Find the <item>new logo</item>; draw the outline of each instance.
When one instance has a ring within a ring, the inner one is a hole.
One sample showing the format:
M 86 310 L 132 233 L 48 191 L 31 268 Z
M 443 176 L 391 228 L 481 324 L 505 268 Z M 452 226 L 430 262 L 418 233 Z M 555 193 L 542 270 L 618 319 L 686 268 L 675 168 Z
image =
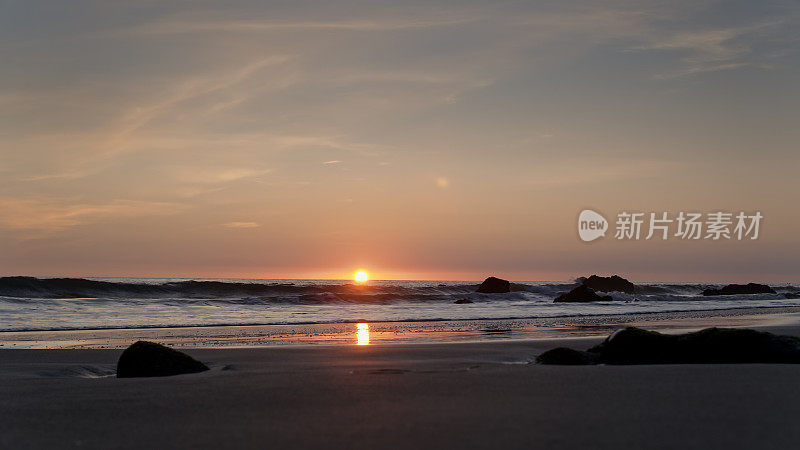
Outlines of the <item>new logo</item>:
M 589 242 L 604 236 L 608 228 L 608 221 L 599 213 L 589 209 L 581 211 L 578 220 L 578 232 L 580 239 L 586 242 Z

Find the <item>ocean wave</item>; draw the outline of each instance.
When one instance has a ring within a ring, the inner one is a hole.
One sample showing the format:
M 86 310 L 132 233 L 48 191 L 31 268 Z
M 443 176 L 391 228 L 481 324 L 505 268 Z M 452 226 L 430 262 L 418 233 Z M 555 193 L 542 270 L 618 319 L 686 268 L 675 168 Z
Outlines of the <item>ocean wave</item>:
M 289 282 L 282 280 L 148 280 L 125 279 L 112 281 L 99 279 L 65 278 L 1 277 L 0 282 L 0 303 L 22 303 L 34 300 L 50 300 L 81 299 L 98 304 L 106 302 L 125 302 L 131 300 L 149 300 L 172 304 L 241 305 L 293 304 L 300 305 L 349 304 L 383 305 L 401 302 L 418 303 L 450 303 L 465 299 L 473 303 L 502 302 L 551 302 L 554 298 L 571 290 L 577 285 L 571 282 L 525 283 L 512 283 L 511 292 L 503 294 L 484 294 L 475 292 L 477 284 L 452 282 L 404 282 L 380 281 L 362 285 L 344 281 L 304 280 Z M 662 302 L 703 301 L 710 300 L 700 295 L 703 290 L 714 285 L 704 284 L 649 283 L 637 285 L 634 295 L 617 292 L 608 293 L 615 301 L 632 302 Z M 770 300 L 783 298 L 781 293 L 797 291 L 793 286 L 774 286 L 779 294 L 725 296 L 727 300 L 746 299 L 759 299 Z
M 702 290 L 715 285 L 663 283 L 639 284 L 634 294 L 611 292 L 611 301 L 584 303 L 553 303 L 555 297 L 576 287 L 574 282 L 529 282 L 512 284 L 511 292 L 492 294 L 476 293 L 477 284 L 468 282 L 409 281 L 372 281 L 365 285 L 357 285 L 347 281 L 315 280 L 201 280 L 179 279 L 102 279 L 8 277 L 0 279 L 0 331 L 181 327 L 227 325 L 271 325 L 315 323 L 470 320 L 589 316 L 674 311 L 800 306 L 800 299 L 787 299 L 782 291 L 796 292 L 795 287 L 776 287 L 777 294 L 717 296 L 701 296 Z
M 305 285 L 275 282 L 269 283 L 224 281 L 204 281 L 192 280 L 157 283 L 133 282 L 118 282 L 95 280 L 80 278 L 43 278 L 19 277 L 0 277 L 0 296 L 32 298 L 165 298 L 170 297 L 193 298 L 217 298 L 246 297 L 279 298 L 287 296 L 307 296 L 331 294 L 341 299 L 354 298 L 367 295 L 405 297 L 467 293 L 473 292 L 477 285 L 470 284 L 415 286 L 406 286 L 390 284 L 370 285 L 358 285 L 350 283 L 311 284 Z
M 711 304 L 701 308 L 684 309 L 679 307 L 665 308 L 654 310 L 628 311 L 611 310 L 605 311 L 586 311 L 578 310 L 562 311 L 546 314 L 479 314 L 467 317 L 453 317 L 445 315 L 423 317 L 416 315 L 374 318 L 321 318 L 314 320 L 244 320 L 231 318 L 227 320 L 209 320 L 196 322 L 174 321 L 165 320 L 152 323 L 142 323 L 134 321 L 110 324 L 99 321 L 67 324 L 17 324 L 0 329 L 0 332 L 43 332 L 105 330 L 121 330 L 171 328 L 193 328 L 259 326 L 291 326 L 353 324 L 362 322 L 377 323 L 421 323 L 489 321 L 558 319 L 602 317 L 620 317 L 635 314 L 659 314 L 682 313 L 691 314 L 718 311 L 779 310 L 787 307 L 800 308 L 800 304 L 796 303 L 782 304 L 766 303 L 761 305 L 749 304 Z

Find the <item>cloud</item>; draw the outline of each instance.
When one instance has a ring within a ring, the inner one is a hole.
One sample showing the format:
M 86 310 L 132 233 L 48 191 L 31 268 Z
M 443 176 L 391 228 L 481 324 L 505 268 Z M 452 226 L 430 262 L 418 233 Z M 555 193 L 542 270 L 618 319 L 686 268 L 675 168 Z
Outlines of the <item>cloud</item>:
M 161 19 L 122 31 L 123 34 L 150 35 L 204 33 L 251 33 L 322 30 L 327 31 L 372 31 L 407 30 L 436 27 L 458 25 L 472 22 L 477 19 L 470 17 L 459 17 L 454 12 L 450 17 L 419 19 L 371 18 L 356 20 L 298 21 L 268 21 L 203 18 L 186 18 L 176 17 Z
M 36 161 L 40 167 L 38 171 L 27 170 L 28 174 L 19 178 L 24 181 L 63 180 L 80 179 L 107 169 L 121 156 L 160 147 L 183 149 L 190 145 L 202 145 L 213 139 L 198 139 L 198 129 L 185 130 L 173 129 L 168 132 L 158 129 L 162 118 L 188 117 L 197 118 L 221 108 L 219 102 L 201 108 L 185 106 L 191 102 L 232 92 L 268 66 L 280 65 L 291 59 L 284 55 L 275 55 L 257 59 L 233 68 L 225 67 L 203 75 L 194 74 L 176 77 L 170 81 L 161 89 L 155 89 L 144 98 L 130 98 L 116 99 L 119 103 L 111 112 L 111 118 L 102 123 L 94 123 L 89 130 L 70 130 L 66 132 L 38 131 L 29 135 L 22 133 L 9 134 L 7 138 L 0 132 L 0 145 L 19 148 L 19 153 L 13 156 L 19 161 Z M 54 94 L 55 101 L 62 102 L 57 109 L 81 110 L 90 100 Z M 223 137 L 229 141 L 237 139 L 236 133 Z M 38 153 L 53 149 L 45 159 Z M 24 152 L 25 148 L 35 149 L 35 152 Z M 222 104 L 228 104 L 231 100 L 224 100 Z M 57 167 L 50 171 L 48 165 Z M 35 99 L 41 94 L 32 94 Z
M 228 168 L 200 167 L 193 167 L 183 167 L 175 168 L 173 171 L 177 180 L 182 182 L 196 184 L 219 184 L 254 178 L 270 173 L 271 169 Z
M 647 51 L 671 51 L 680 52 L 685 55 L 680 58 L 682 68 L 658 74 L 656 78 L 670 78 L 686 76 L 701 73 L 728 70 L 749 66 L 767 67 L 763 59 L 752 50 L 759 41 L 767 40 L 766 35 L 784 25 L 784 21 L 776 20 L 747 26 L 686 31 L 677 32 L 644 45 L 633 47 L 632 50 Z
M 386 145 L 376 144 L 372 144 L 350 141 L 340 136 L 312 135 L 273 135 L 264 137 L 264 141 L 275 148 L 282 149 L 287 149 L 307 147 L 318 147 L 327 148 L 352 152 L 364 155 L 368 155 L 386 148 Z
M 336 81 L 343 84 L 380 83 L 415 84 L 427 84 L 434 85 L 438 84 L 463 85 L 474 88 L 483 87 L 490 85 L 490 81 L 480 80 L 472 80 L 465 78 L 459 74 L 450 72 L 440 72 L 432 70 L 420 70 L 414 71 L 406 69 L 398 69 L 390 71 L 362 71 L 347 73 L 337 77 Z
M 92 203 L 72 202 L 66 199 L 43 198 L 37 199 L 7 198 L 0 198 L 0 227 L 7 230 L 29 232 L 25 237 L 41 237 L 73 227 L 110 219 L 125 219 L 145 216 L 164 215 L 171 215 L 183 210 L 183 205 L 165 202 L 155 202 L 128 200 L 116 200 L 104 203 Z
M 326 161 L 321 164 L 327 165 L 331 165 L 341 163 L 341 161 L 339 160 L 329 160 L 331 161 Z
M 247 228 L 256 228 L 261 226 L 262 225 L 256 222 L 229 222 L 224 224 L 221 226 L 228 228 L 240 229 Z

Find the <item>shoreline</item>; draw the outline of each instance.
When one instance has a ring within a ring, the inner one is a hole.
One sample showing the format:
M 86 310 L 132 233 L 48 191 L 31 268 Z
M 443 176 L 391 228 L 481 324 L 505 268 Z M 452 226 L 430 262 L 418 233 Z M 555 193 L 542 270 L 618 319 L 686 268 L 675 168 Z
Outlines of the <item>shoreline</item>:
M 368 323 L 379 324 L 452 322 L 493 321 L 542 320 L 576 319 L 626 317 L 676 314 L 674 315 L 686 314 L 715 315 L 712 313 L 721 313 L 716 316 L 745 315 L 749 312 L 755 312 L 760 315 L 762 310 L 792 310 L 800 312 L 800 306 L 748 306 L 739 308 L 719 308 L 631 313 L 627 312 L 589 315 L 574 314 L 542 317 L 526 316 L 521 316 L 494 318 L 479 318 L 447 319 L 443 318 L 404 320 L 369 320 Z M 170 326 L 148 325 L 133 327 L 118 326 L 104 327 L 70 328 L 7 330 L 0 330 L 0 334 L 7 333 L 63 332 L 133 330 L 214 328 L 225 327 L 258 327 L 281 326 L 298 326 L 355 324 L 365 322 L 365 320 L 345 320 L 336 321 L 312 322 L 272 323 L 250 323 L 228 324 L 224 323 L 214 324 L 190 324 Z M 740 311 L 746 314 L 731 314 Z
M 419 344 L 435 344 L 528 341 L 606 336 L 616 329 L 628 326 L 635 326 L 665 332 L 681 332 L 716 326 L 733 327 L 779 328 L 800 325 L 800 307 L 770 307 L 664 312 L 652 312 L 582 316 L 512 319 L 481 319 L 401 322 L 369 322 L 368 345 Z M 359 343 L 354 322 L 337 323 L 272 325 L 228 325 L 177 327 L 120 328 L 82 330 L 22 331 L 0 331 L 0 349 L 57 349 L 123 348 L 138 340 L 150 340 L 181 348 L 233 348 L 355 345 Z

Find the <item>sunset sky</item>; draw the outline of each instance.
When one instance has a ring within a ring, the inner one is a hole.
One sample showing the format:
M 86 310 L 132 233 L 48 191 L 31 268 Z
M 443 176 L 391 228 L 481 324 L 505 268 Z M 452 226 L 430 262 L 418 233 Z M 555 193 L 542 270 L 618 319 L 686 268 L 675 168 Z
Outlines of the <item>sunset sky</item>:
M 309 278 L 341 278 L 358 268 L 369 269 L 372 278 L 475 280 L 493 274 L 515 280 L 562 280 L 593 273 L 619 273 L 637 281 L 797 281 L 800 268 L 800 4 L 790 1 L 591 2 L 203 1 L 82 2 L 6 1 L 0 3 L 0 275 Z M 576 229 L 577 214 L 588 207 L 612 217 L 619 211 L 760 211 L 764 217 L 759 240 L 689 241 L 579 241 Z

